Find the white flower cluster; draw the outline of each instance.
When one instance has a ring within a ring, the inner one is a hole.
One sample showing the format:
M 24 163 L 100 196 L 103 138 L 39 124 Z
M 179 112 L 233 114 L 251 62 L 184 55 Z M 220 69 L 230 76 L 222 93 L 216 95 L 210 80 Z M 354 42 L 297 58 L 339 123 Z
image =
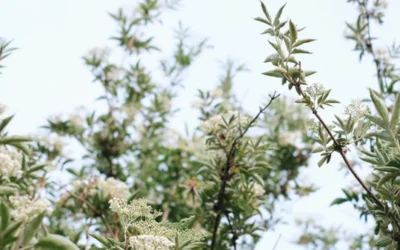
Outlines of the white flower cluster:
M 104 196 L 108 198 L 117 198 L 128 199 L 131 194 L 127 185 L 123 182 L 112 177 L 105 180 L 98 180 L 98 179 L 91 183 L 89 183 L 86 181 L 79 180 L 75 180 L 72 184 L 74 188 L 75 192 L 80 192 L 83 190 L 89 195 L 94 195 L 99 190 L 103 191 Z
M 10 202 L 14 209 L 11 212 L 11 216 L 17 221 L 29 222 L 29 221 L 33 219 L 38 215 L 44 212 L 49 213 L 53 211 L 51 204 L 47 199 L 43 199 L 33 200 L 29 197 L 25 195 L 26 196 L 12 196 L 9 198 Z
M 97 187 L 104 192 L 104 195 L 111 198 L 117 198 L 128 199 L 131 195 L 129 188 L 125 183 L 112 177 L 108 178 L 106 179 L 108 180 L 99 180 Z
M 214 98 L 218 98 L 222 97 L 224 93 L 223 90 L 224 89 L 218 88 L 214 90 L 211 94 L 212 97 Z
M 347 115 L 352 117 L 353 119 L 358 120 L 364 117 L 365 114 L 369 114 L 370 112 L 369 108 L 367 106 L 363 104 L 361 99 L 354 99 L 356 100 L 352 100 L 350 104 L 346 107 L 344 113 Z
M 235 136 L 239 131 L 239 127 L 242 128 L 246 125 L 247 125 L 249 121 L 248 117 L 240 115 L 240 117 L 237 113 L 233 112 L 229 112 L 224 114 L 220 114 L 210 118 L 209 120 L 205 121 L 200 125 L 200 129 L 204 131 L 206 134 L 210 134 L 217 135 L 220 133 L 224 133 L 225 137 Z M 224 118 L 227 122 L 232 118 L 230 117 L 235 116 L 235 120 L 233 122 L 233 127 L 230 127 L 228 131 L 221 126 L 227 127 L 225 126 L 227 126 L 224 121 Z
M 301 135 L 302 134 L 298 131 L 293 132 L 289 131 L 281 133 L 280 132 L 278 139 L 278 143 L 283 146 L 291 145 L 295 146 L 295 143 L 296 139 L 300 137 Z
M 6 112 L 7 108 L 7 106 L 3 104 L 0 103 L 0 115 L 4 114 Z
M 318 83 L 313 83 L 313 84 L 309 86 L 305 89 L 305 93 L 310 97 L 312 98 L 316 98 L 323 94 L 325 91 L 325 90 L 322 84 Z
M 110 49 L 106 47 L 104 48 L 98 48 L 100 47 L 90 50 L 89 52 L 85 57 L 88 61 L 92 61 L 94 59 L 102 61 L 106 60 L 109 57 L 110 53 Z
M 265 192 L 264 187 L 261 185 L 257 183 L 252 183 L 250 187 L 252 192 L 253 192 L 256 197 L 262 196 Z M 239 184 L 239 188 L 241 191 L 245 191 L 246 189 L 244 185 L 243 184 Z
M 253 193 L 254 191 L 255 196 L 262 196 L 265 192 L 264 187 L 257 183 L 254 183 L 252 187 Z
M 136 218 L 143 217 L 147 219 L 154 219 L 163 214 L 158 211 L 153 210 L 152 207 L 147 204 L 146 200 L 142 199 L 133 200 L 128 204 L 127 199 L 118 198 L 114 198 L 109 201 L 110 205 L 110 209 L 115 212 L 120 216 L 121 220 L 123 219 L 128 222 L 133 222 Z
M 22 173 L 21 168 L 22 154 L 16 151 L 7 150 L 4 146 L 0 146 L 0 175 L 4 177 L 17 177 L 21 175 Z
M 167 238 L 163 236 L 143 235 L 139 235 L 141 236 L 134 236 L 129 238 L 129 242 L 132 248 L 136 250 L 140 250 L 144 249 L 149 250 L 169 250 L 176 245 Z

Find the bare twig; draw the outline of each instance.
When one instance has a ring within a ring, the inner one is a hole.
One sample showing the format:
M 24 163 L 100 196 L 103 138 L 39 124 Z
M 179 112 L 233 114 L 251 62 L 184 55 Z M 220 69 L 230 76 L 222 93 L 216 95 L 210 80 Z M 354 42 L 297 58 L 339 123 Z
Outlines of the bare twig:
M 276 92 L 272 95 L 270 95 L 270 99 L 267 105 L 263 108 L 260 107 L 258 114 L 252 119 L 243 131 L 241 131 L 238 137 L 236 137 L 232 144 L 232 145 L 226 155 L 227 159 L 222 178 L 222 183 L 220 187 L 216 204 L 215 203 L 214 208 L 217 212 L 216 218 L 215 216 L 213 233 L 211 246 L 210 250 L 214 250 L 216 246 L 217 233 L 222 215 L 224 212 L 223 206 L 224 204 L 225 191 L 229 177 L 229 171 L 234 164 L 233 161 L 237 151 L 237 145 L 239 142 L 247 132 L 251 126 L 255 123 L 259 116 L 270 106 L 273 101 L 279 97 Z
M 271 250 L 276 250 L 278 244 L 280 240 L 282 235 L 280 233 L 279 236 L 277 240 L 274 245 L 273 249 Z

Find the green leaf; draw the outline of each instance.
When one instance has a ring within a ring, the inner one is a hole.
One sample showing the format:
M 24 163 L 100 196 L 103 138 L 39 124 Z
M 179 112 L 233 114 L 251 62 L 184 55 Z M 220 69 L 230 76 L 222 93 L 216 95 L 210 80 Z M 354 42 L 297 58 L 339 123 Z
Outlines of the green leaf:
M 290 33 L 291 42 L 292 46 L 296 41 L 298 36 L 298 33 L 296 27 L 290 19 L 289 23 L 289 27 Z
M 348 199 L 344 198 L 337 198 L 331 202 L 330 206 L 337 205 L 341 204 L 348 201 Z
M 48 235 L 42 238 L 36 243 L 35 248 L 37 250 L 56 250 L 54 249 L 61 250 L 79 250 L 79 248 L 67 238 L 60 235 L 52 234 L 48 234 Z
M 267 57 L 265 61 L 264 62 L 264 63 L 271 62 L 278 62 L 279 60 L 279 56 L 276 52 L 275 54 L 273 54 Z
M 0 223 L 1 221 L 1 228 L 0 226 L 1 231 L 3 231 L 8 227 L 10 220 L 10 212 L 8 206 L 3 202 L 1 202 L 0 205 L 0 212 L 1 218 Z
M 273 77 L 281 78 L 285 75 L 282 74 L 282 69 L 281 71 L 278 67 L 278 69 L 276 69 L 266 72 L 262 73 L 265 75 Z
M 293 46 L 294 48 L 304 44 L 309 43 L 317 40 L 315 39 L 302 39 L 298 40 L 297 42 L 295 42 Z
M 391 131 L 395 129 L 398 122 L 399 122 L 400 112 L 400 94 L 397 94 L 395 103 L 394 108 L 391 119 L 390 124 Z
M 265 16 L 270 23 L 272 20 L 269 13 L 268 12 L 268 11 L 265 5 L 262 1 L 260 1 L 261 5 L 263 11 Z
M 9 225 L 5 230 L 1 232 L 1 238 L 6 238 L 14 236 L 16 235 L 14 235 L 19 228 L 23 223 L 23 221 L 17 221 L 19 222 L 15 222 Z
M 9 186 L 0 186 L 0 196 L 3 195 L 11 195 L 15 193 L 16 191 L 17 193 L 17 189 Z
M 42 221 L 45 215 L 45 211 L 37 216 L 25 226 L 23 238 L 23 244 L 25 245 L 31 242 L 31 241 L 36 234 L 39 228 L 42 224 Z
M 321 167 L 325 162 L 328 158 L 328 155 L 324 155 L 318 162 L 318 166 Z
M 294 49 L 292 52 L 292 54 L 311 54 L 313 53 L 305 50 L 299 49 Z
M 110 241 L 106 240 L 108 239 L 100 235 L 94 234 L 90 234 L 91 236 L 101 243 L 106 247 L 111 247 L 110 243 L 108 242 Z
M 314 74 L 318 72 L 316 71 L 304 71 L 302 72 L 306 75 L 304 76 L 309 76 Z
M 256 173 L 251 173 L 251 175 L 254 179 L 254 180 L 260 184 L 262 186 L 264 186 L 264 182 L 262 178 Z
M 387 236 L 384 236 L 380 238 L 375 242 L 375 246 L 380 247 L 384 247 L 389 245 L 392 241 L 391 237 Z
M 271 23 L 267 20 L 263 18 L 259 17 L 255 18 L 255 20 L 266 24 L 269 25 L 271 25 Z
M 374 105 L 376 110 L 382 119 L 383 120 L 387 123 L 389 123 L 389 118 L 388 111 L 386 107 L 379 97 L 371 90 L 370 91 L 370 96 Z M 388 128 L 387 126 L 386 128 Z
M 2 133 L 4 128 L 5 128 L 12 119 L 13 118 L 13 114 L 12 116 L 10 116 L 6 118 L 3 119 L 0 124 L 0 133 Z
M 278 11 L 275 16 L 274 20 L 274 24 L 275 26 L 279 24 L 279 20 L 281 16 L 283 10 L 286 4 L 286 2 Z
M 272 47 L 276 50 L 281 57 L 282 58 L 284 57 L 281 49 L 279 45 L 274 43 L 270 41 L 268 41 Z
M 370 121 L 374 123 L 382 128 L 387 129 L 388 127 L 388 122 L 384 120 L 379 117 L 367 114 L 365 114 L 365 117 L 370 120 Z

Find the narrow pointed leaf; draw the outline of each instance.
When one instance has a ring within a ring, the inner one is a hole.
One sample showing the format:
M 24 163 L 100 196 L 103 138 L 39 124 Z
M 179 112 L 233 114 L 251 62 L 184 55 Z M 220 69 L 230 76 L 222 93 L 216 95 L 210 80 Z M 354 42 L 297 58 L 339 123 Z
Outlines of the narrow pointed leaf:
M 395 103 L 393 112 L 390 123 L 390 127 L 393 131 L 395 129 L 399 120 L 400 114 L 400 94 L 397 94 Z

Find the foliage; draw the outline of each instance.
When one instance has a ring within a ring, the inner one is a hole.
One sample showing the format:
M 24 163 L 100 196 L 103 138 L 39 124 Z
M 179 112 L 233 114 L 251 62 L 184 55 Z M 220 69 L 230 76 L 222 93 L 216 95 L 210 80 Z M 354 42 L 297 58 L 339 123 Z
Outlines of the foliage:
M 183 134 L 171 128 L 169 124 L 177 110 L 174 102 L 185 85 L 185 73 L 208 46 L 207 38 L 194 43 L 188 29 L 181 24 L 177 30 L 175 47 L 166 49 L 172 53 L 162 53 L 160 38 L 151 36 L 149 30 L 162 22 L 162 12 L 177 8 L 177 1 L 142 0 L 132 15 L 122 9 L 109 15 L 118 26 L 118 32 L 110 38 L 117 43 L 115 48 L 95 48 L 82 58 L 93 75 L 93 80 L 104 93 L 96 99 L 104 106 L 93 110 L 82 109 L 69 115 L 56 115 L 49 118 L 43 128 L 50 137 L 32 139 L 16 136 L 8 136 L 4 130 L 13 116 L 1 118 L 0 131 L 2 147 L 0 153 L 2 175 L 0 190 L 1 212 L 1 249 L 145 249 L 208 249 L 252 249 L 260 238 L 262 232 L 273 227 L 282 220 L 274 211 L 278 203 L 296 197 L 307 195 L 315 190 L 315 186 L 302 184 L 296 179 L 307 163 L 311 150 L 311 138 L 305 133 L 304 110 L 291 105 L 273 93 L 256 114 L 243 110 L 233 93 L 234 79 L 237 74 L 245 70 L 245 66 L 228 60 L 216 89 L 199 91 L 198 99 L 194 105 L 200 116 L 194 130 Z M 9 43 L 4 43 L 0 59 L 10 54 Z M 78 152 L 72 157 L 64 148 L 68 142 Z M 154 69 L 149 61 L 155 61 L 159 67 Z M 285 114 L 294 112 L 299 116 L 289 117 Z
M 356 50 L 360 50 L 360 60 L 366 51 L 373 56 L 377 71 L 380 92 L 370 90 L 370 96 L 374 109 L 372 113 L 361 101 L 355 101 L 346 108 L 344 119 L 337 116 L 332 125 L 327 125 L 319 115 L 319 109 L 339 101 L 329 99 L 330 90 L 325 90 L 321 84 L 308 84 L 306 77 L 316 72 L 303 70 L 301 63 L 293 55 L 298 54 L 311 54 L 299 46 L 314 41 L 313 39 L 299 39 L 299 30 L 291 20 L 281 22 L 280 18 L 284 5 L 279 9 L 273 21 L 264 4 L 261 4 L 265 17 L 256 19 L 269 27 L 264 33 L 273 37 L 275 41 L 268 41 L 276 53 L 268 57 L 266 61 L 273 64 L 274 69 L 263 74 L 269 76 L 281 78 L 283 84 L 288 83 L 290 89 L 294 88 L 300 97 L 296 102 L 302 103 L 309 108 L 319 122 L 311 122 L 311 126 L 316 135 L 315 142 L 320 145 L 313 152 L 321 152 L 321 157 L 318 165 L 322 166 L 325 162 L 329 162 L 333 153 L 339 153 L 347 167 L 366 192 L 365 194 L 350 193 L 343 189 L 346 197 L 334 200 L 332 204 L 339 204 L 349 201 L 354 202 L 354 207 L 360 210 L 362 216 L 372 215 L 376 222 L 374 233 L 378 236 L 373 245 L 387 249 L 398 249 L 400 241 L 399 210 L 397 195 L 398 184 L 397 182 L 400 150 L 399 143 L 399 127 L 400 97 L 393 89 L 396 77 L 393 65 L 377 57 L 372 47 L 372 40 L 370 32 L 370 21 L 375 19 L 381 23 L 383 15 L 381 11 L 384 6 L 383 1 L 375 1 L 370 10 L 369 1 L 348 1 L 358 3 L 360 7 L 360 14 L 355 26 L 348 24 L 348 28 L 354 33 L 346 37 L 356 41 Z M 348 148 L 352 144 L 359 150 L 361 160 L 374 166 L 373 178 L 368 182 L 373 190 L 369 188 L 357 174 L 347 158 Z M 382 98 L 390 99 L 392 95 L 396 96 L 388 108 Z M 366 150 L 363 146 L 369 140 L 372 146 L 370 150 Z M 356 205 L 360 198 L 365 201 L 366 207 Z M 305 91 L 301 88 L 308 85 Z M 286 27 L 286 31 L 281 31 Z

